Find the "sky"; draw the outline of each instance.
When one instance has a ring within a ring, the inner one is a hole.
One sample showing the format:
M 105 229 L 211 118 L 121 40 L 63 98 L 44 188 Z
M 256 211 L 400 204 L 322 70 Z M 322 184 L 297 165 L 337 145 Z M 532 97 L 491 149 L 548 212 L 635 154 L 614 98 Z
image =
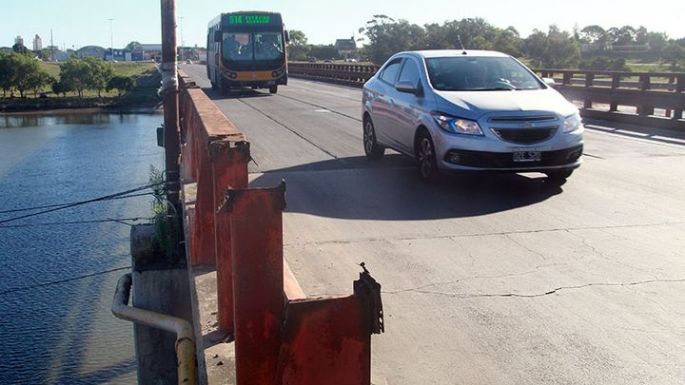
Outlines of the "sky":
M 651 30 L 667 33 L 671 37 L 685 37 L 685 0 L 623 0 L 577 0 L 569 1 L 547 0 L 373 0 L 315 0 L 242 0 L 238 1 L 196 0 L 176 0 L 180 43 L 182 39 L 186 46 L 205 45 L 207 23 L 219 13 L 240 10 L 265 10 L 281 12 L 287 29 L 303 30 L 312 44 L 330 44 L 339 38 L 348 38 L 376 14 L 382 14 L 420 24 L 473 17 L 480 17 L 499 27 L 513 26 L 525 37 L 535 28 L 545 30 L 553 23 L 565 30 L 572 30 L 574 26 L 597 24 L 606 28 L 625 25 L 644 26 Z M 109 48 L 111 36 L 117 49 L 133 41 L 152 44 L 161 41 L 160 0 L 2 0 L 0 11 L 0 46 L 13 46 L 16 35 L 21 35 L 26 45 L 31 48 L 33 37 L 37 34 L 43 38 L 43 46 L 49 45 L 52 28 L 55 45 L 68 48 L 95 45 Z M 650 11 L 643 9 L 647 3 L 651 6 Z

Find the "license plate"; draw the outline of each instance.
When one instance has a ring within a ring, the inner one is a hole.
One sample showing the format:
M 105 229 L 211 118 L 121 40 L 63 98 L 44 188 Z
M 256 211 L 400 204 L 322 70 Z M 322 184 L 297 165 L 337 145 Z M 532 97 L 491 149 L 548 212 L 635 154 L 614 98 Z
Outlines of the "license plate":
M 513 155 L 513 161 L 516 162 L 537 162 L 541 161 L 541 152 L 539 151 L 520 151 L 518 152 L 514 152 Z

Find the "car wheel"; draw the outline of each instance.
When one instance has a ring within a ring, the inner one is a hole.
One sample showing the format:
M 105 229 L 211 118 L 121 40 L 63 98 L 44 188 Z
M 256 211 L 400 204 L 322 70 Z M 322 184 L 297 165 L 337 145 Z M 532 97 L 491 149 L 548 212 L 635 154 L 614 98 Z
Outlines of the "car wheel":
M 376 139 L 375 128 L 372 121 L 370 117 L 364 118 L 363 137 L 363 142 L 365 153 L 368 159 L 375 160 L 381 159 L 385 152 L 385 148 L 379 145 Z
M 278 91 L 278 85 L 274 85 L 276 86 L 271 86 L 269 89 L 270 94 L 276 94 Z
M 435 149 L 432 139 L 427 131 L 422 131 L 417 138 L 416 149 L 416 157 L 418 162 L 419 172 L 421 179 L 427 182 L 434 182 L 438 180 L 440 175 L 437 165 Z
M 546 173 L 547 177 L 547 181 L 556 185 L 563 185 L 572 174 L 574 170 L 561 170 L 559 171 L 551 171 Z

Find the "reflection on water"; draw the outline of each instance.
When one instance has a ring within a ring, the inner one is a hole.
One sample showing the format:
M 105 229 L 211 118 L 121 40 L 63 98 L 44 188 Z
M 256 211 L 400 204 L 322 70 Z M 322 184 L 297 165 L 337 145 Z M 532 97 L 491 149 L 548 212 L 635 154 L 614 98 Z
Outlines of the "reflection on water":
M 0 129 L 5 128 L 13 128 L 32 127 L 58 125 L 108 125 L 113 118 L 122 123 L 134 118 L 138 115 L 126 114 L 119 114 L 115 116 L 109 114 L 99 113 L 93 114 L 68 114 L 49 116 L 44 116 L 35 114 L 31 115 L 10 115 L 0 116 Z
M 150 216 L 150 198 L 140 198 L 100 203 L 7 223 L 0 223 L 0 336 L 3 354 L 0 358 L 0 384 L 135 384 L 135 368 L 131 324 L 114 318 L 109 311 L 116 281 L 125 270 L 82 278 L 78 277 L 129 266 L 129 227 L 116 222 L 82 223 L 86 221 Z M 55 116 L 23 115 L 0 116 L 0 222 L 19 215 L 7 210 L 83 200 L 138 187 L 148 182 L 150 164 L 160 168 L 163 163 L 163 151 L 156 147 L 156 128 L 163 119 L 158 115 L 72 114 Z

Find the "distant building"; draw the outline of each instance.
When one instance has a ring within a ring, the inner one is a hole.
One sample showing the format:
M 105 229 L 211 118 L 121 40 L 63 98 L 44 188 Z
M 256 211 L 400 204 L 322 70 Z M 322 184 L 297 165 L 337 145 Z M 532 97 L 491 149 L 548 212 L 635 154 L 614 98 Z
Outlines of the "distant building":
M 36 34 L 33 41 L 33 51 L 41 51 L 43 48 L 42 40 L 40 36 L 37 34 Z
M 205 48 L 200 48 L 202 47 L 198 48 L 197 49 L 197 58 L 196 60 L 200 61 L 202 63 L 206 63 L 207 61 L 207 49 Z
M 346 58 L 348 58 L 357 50 L 356 42 L 353 35 L 353 37 L 348 39 L 340 39 L 336 40 L 335 44 L 335 48 L 338 52 L 339 56 Z
M 85 46 L 76 51 L 79 58 L 93 57 L 100 59 L 104 59 L 106 49 L 102 47 L 96 46 Z
M 132 61 L 132 56 L 131 51 L 130 51 L 123 49 L 116 49 L 112 50 L 106 50 L 105 55 L 105 60 L 110 61 Z
M 131 56 L 133 61 L 146 61 L 150 60 L 159 61 L 161 60 L 162 50 L 162 44 L 140 44 L 135 46 L 131 52 Z
M 15 45 L 19 45 L 23 46 L 24 45 L 24 41 L 22 37 L 19 34 L 15 39 Z

